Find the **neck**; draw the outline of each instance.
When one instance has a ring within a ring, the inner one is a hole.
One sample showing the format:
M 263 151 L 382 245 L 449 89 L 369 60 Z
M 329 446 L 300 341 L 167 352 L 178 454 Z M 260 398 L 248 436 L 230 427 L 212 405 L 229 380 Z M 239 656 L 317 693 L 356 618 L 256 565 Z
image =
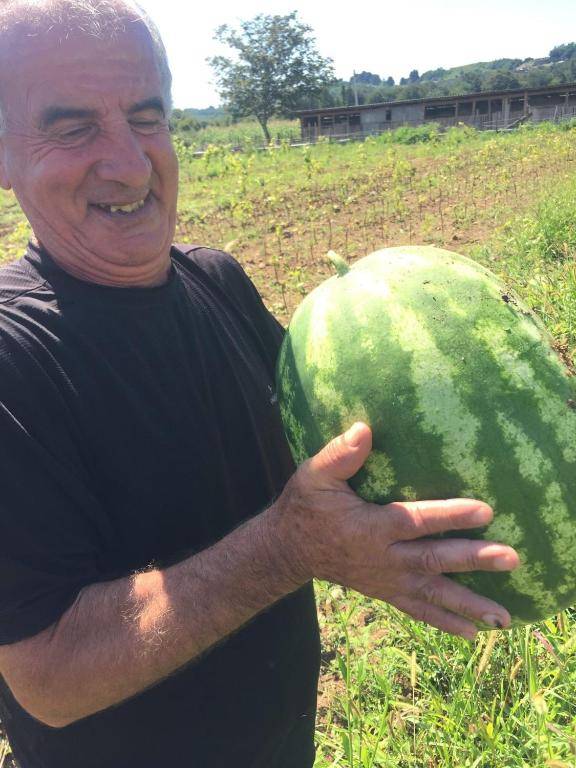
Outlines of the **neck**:
M 60 257 L 46 248 L 37 240 L 32 240 L 35 246 L 49 254 L 52 260 L 63 270 L 77 279 L 91 283 L 111 287 L 149 288 L 160 286 L 168 280 L 171 264 L 170 249 L 160 258 L 146 264 L 117 264 L 99 260 L 89 263 L 84 263 L 71 262 Z

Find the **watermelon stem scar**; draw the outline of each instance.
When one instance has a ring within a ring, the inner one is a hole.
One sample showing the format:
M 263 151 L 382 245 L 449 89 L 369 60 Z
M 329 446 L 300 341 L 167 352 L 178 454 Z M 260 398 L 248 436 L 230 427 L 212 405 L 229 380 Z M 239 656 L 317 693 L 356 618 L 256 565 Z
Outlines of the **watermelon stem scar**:
M 349 267 L 346 261 L 342 257 L 332 250 L 327 253 L 328 258 L 336 270 L 338 276 L 342 277 L 349 271 Z

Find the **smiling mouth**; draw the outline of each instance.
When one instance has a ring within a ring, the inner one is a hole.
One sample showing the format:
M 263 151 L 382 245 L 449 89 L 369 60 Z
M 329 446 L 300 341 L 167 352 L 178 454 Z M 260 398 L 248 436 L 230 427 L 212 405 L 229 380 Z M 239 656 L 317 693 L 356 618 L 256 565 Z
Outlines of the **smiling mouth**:
M 98 203 L 92 205 L 110 215 L 126 216 L 139 210 L 144 207 L 149 198 L 148 194 L 144 199 L 128 204 L 120 205 L 116 204 Z

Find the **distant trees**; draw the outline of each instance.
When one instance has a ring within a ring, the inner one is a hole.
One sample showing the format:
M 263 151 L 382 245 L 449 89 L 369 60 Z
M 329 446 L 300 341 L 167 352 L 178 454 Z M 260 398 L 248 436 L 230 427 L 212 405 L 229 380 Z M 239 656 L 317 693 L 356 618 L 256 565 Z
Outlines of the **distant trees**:
M 549 53 L 549 57 L 552 62 L 564 61 L 565 60 L 570 59 L 576 56 L 576 42 L 565 44 L 554 47 Z
M 465 88 L 465 92 L 473 93 L 483 90 L 483 82 L 481 74 L 479 72 L 471 71 L 466 71 L 462 73 L 461 78 L 463 82 Z
M 534 88 L 544 87 L 553 83 L 554 75 L 550 68 L 545 69 L 539 68 L 529 69 L 527 74 L 525 83 L 527 87 Z
M 217 56 L 208 59 L 216 75 L 218 89 L 225 105 L 235 118 L 255 116 L 259 123 L 268 144 L 271 139 L 267 124 L 273 115 L 288 115 L 306 99 L 318 97 L 322 91 L 333 79 L 332 61 L 319 55 L 309 26 L 299 21 L 296 11 L 284 16 L 259 14 L 252 19 L 240 22 L 240 30 L 224 25 L 216 29 L 215 38 L 232 49 L 233 57 Z
M 424 98 L 426 95 L 425 89 L 420 85 L 416 83 L 406 85 L 401 98 L 408 99 L 415 99 Z
M 436 81 L 442 79 L 446 73 L 446 70 L 441 67 L 436 69 L 427 71 L 423 73 L 420 79 L 422 81 Z
M 506 71 L 498 71 L 500 72 L 495 72 L 489 76 L 486 82 L 486 90 L 510 90 L 520 88 L 520 83 L 517 77 Z
M 363 71 L 360 73 L 355 73 L 352 77 L 350 82 L 354 81 L 355 83 L 368 85 L 379 86 L 382 81 L 379 75 L 367 71 Z

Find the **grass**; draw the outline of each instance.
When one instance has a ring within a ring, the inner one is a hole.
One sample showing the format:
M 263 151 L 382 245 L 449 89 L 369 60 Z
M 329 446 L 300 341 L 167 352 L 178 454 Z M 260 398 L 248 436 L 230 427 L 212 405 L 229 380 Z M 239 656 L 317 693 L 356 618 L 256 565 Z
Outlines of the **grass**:
M 329 273 L 324 256 L 330 247 L 352 260 L 376 248 L 403 243 L 433 243 L 469 254 L 503 276 L 543 319 L 568 362 L 576 363 L 576 129 L 546 125 L 503 136 L 456 129 L 443 139 L 391 141 L 390 136 L 353 145 L 331 145 L 240 154 L 215 146 L 199 161 L 181 143 L 182 176 L 178 238 L 230 249 L 251 275 L 272 311 L 286 322 L 302 297 Z M 333 585 L 319 583 L 316 588 L 324 650 L 319 695 L 317 768 L 564 768 L 576 766 L 576 612 L 565 611 L 547 622 L 506 633 L 484 633 L 475 644 L 452 638 L 408 619 L 395 610 Z M 5 260 L 18 256 L 27 238 L 27 227 L 10 194 L 0 192 L 0 224 Z M 0 768 L 8 768 L 5 743 L 0 749 Z
M 457 768 L 567 767 L 576 764 L 576 698 L 573 691 L 576 680 L 576 634 L 573 616 L 568 611 L 545 623 L 507 632 L 485 632 L 475 644 L 442 635 L 408 619 L 394 610 L 341 589 L 320 583 L 318 593 L 324 649 L 316 768 L 428 767 Z
M 244 150 L 254 149 L 264 146 L 266 142 L 261 128 L 256 121 L 247 120 L 226 126 L 208 126 L 196 132 L 191 131 L 180 132 L 179 136 L 192 151 L 201 151 L 213 145 L 240 148 Z M 300 137 L 300 126 L 299 121 L 281 120 L 271 120 L 268 126 L 273 144 L 285 141 L 297 141 Z
M 542 195 L 529 212 L 505 223 L 493 238 L 491 244 L 474 248 L 470 255 L 503 275 L 515 289 L 541 317 L 570 364 L 574 367 L 576 359 L 576 175 Z

